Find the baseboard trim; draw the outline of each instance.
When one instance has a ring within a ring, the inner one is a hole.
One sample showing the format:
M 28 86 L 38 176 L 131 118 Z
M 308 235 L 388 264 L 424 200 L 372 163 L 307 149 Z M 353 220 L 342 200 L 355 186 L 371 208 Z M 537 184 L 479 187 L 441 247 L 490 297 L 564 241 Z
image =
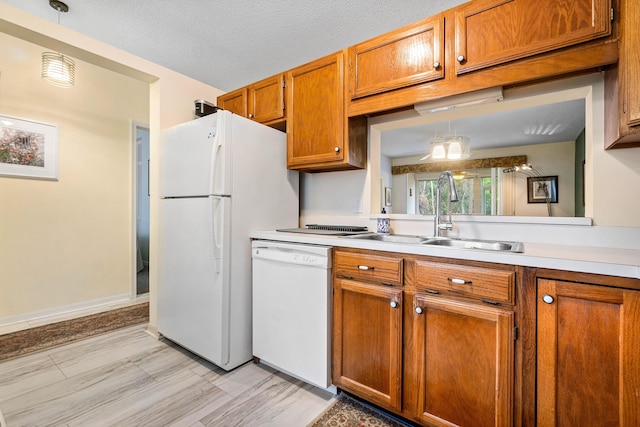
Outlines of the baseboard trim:
M 104 298 L 98 299 L 51 309 L 28 313 L 16 316 L 0 317 L 0 327 L 3 327 L 18 323 L 41 322 L 46 322 L 46 318 L 54 318 L 58 316 L 70 315 L 75 312 L 80 312 L 86 310 L 98 309 L 112 305 L 124 303 L 131 300 L 130 294 L 120 294 Z
M 149 302 L 143 303 L 68 320 L 45 325 L 11 333 L 0 335 L 0 361 L 9 359 L 44 350 L 64 344 L 122 328 L 149 322 Z

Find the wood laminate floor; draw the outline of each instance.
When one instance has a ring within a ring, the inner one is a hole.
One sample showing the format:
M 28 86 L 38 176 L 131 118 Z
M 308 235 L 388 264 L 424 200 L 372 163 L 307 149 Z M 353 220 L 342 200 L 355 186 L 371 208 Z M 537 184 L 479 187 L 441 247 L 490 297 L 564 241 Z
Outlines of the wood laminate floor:
M 261 364 L 248 363 L 228 373 L 166 340 L 157 340 L 145 332 L 146 324 L 123 329 L 49 350 L 13 359 L 0 363 L 0 409 L 6 421 L 6 427 L 37 426 L 254 426 L 304 427 L 332 403 L 333 395 Z

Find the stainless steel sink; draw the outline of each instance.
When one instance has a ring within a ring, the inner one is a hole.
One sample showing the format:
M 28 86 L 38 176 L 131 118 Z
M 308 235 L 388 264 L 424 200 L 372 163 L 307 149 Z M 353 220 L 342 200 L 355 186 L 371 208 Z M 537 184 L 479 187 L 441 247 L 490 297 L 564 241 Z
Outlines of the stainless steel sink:
M 388 235 L 380 234 L 359 234 L 361 235 L 346 236 L 345 238 L 362 240 L 366 240 L 386 242 L 408 244 L 420 244 L 430 239 L 426 237 L 408 235 L 400 235 L 392 234 Z
M 342 238 L 406 244 L 429 245 L 464 249 L 475 249 L 491 251 L 513 252 L 518 253 L 524 252 L 524 245 L 520 242 L 483 240 L 465 239 L 439 238 L 410 235 L 391 234 L 389 235 L 370 233 L 372 234 L 363 234 L 348 236 Z
M 434 239 L 436 238 L 426 240 L 421 244 L 468 249 L 476 249 L 492 251 L 498 251 L 515 252 L 519 253 L 524 252 L 524 246 L 521 242 L 501 241 L 478 240 L 468 239 L 454 239 L 442 238 Z

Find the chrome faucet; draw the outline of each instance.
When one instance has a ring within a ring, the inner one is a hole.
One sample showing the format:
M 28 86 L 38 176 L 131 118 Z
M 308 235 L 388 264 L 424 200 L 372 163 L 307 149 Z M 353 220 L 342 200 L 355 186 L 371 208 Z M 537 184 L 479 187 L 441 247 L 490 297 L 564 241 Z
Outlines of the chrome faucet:
M 441 203 L 442 193 L 442 188 L 446 180 L 448 180 L 449 188 L 449 200 L 452 202 L 458 202 L 458 196 L 453 175 L 451 171 L 443 171 L 440 176 L 437 183 L 435 216 L 434 223 L 434 237 L 441 237 L 441 230 L 451 230 L 453 227 L 450 210 L 449 211 L 449 221 L 444 223 L 441 219 L 441 213 L 442 207 Z

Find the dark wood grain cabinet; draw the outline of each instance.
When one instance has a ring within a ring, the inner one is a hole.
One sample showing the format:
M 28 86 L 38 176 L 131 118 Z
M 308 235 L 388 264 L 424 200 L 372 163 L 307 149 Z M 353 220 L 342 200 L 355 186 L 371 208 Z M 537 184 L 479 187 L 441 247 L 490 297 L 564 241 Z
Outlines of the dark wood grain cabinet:
M 470 261 L 336 247 L 334 251 L 333 380 L 335 385 L 418 424 L 426 426 L 509 426 L 640 425 L 640 289 L 640 279 Z
M 537 282 L 537 423 L 539 427 L 590 425 L 635 426 L 640 425 L 640 399 L 638 392 L 640 385 L 640 291 L 541 278 Z
M 640 72 L 640 48 L 640 3 L 636 0 L 620 0 L 620 12 L 618 16 L 620 31 L 620 55 L 618 63 L 605 72 L 605 149 L 615 148 L 636 147 L 640 146 Z
M 345 113 L 344 52 L 340 51 L 288 71 L 286 75 L 287 131 L 287 168 L 304 171 L 320 171 L 357 169 L 366 167 L 366 119 L 360 118 L 349 120 Z
M 426 425 L 443 426 L 500 426 L 507 427 L 513 425 L 514 319 L 514 310 L 416 293 L 413 297 L 413 340 L 417 347 L 409 357 L 410 372 L 418 373 L 417 410 L 414 417 Z
M 617 31 L 612 21 L 613 7 L 620 0 L 539 0 L 474 0 L 448 10 L 425 21 L 416 22 L 414 30 L 416 38 L 424 22 L 433 22 L 433 37 L 427 38 L 423 35 L 422 44 L 431 46 L 432 51 L 424 50 L 424 61 L 419 68 L 411 68 L 412 43 L 401 37 L 403 33 L 412 34 L 411 26 L 379 36 L 350 49 L 352 59 L 348 64 L 352 97 L 348 106 L 349 117 L 409 107 L 416 103 L 494 87 L 521 85 L 545 79 L 558 78 L 577 73 L 597 70 L 618 60 Z M 388 62 L 386 68 L 382 65 L 365 67 L 362 71 L 358 69 L 362 64 L 354 59 L 354 50 L 362 49 L 362 54 Z M 443 23 L 441 37 L 436 37 L 439 19 Z M 437 51 L 442 60 L 434 60 Z M 432 65 L 436 62 L 440 65 L 436 70 Z M 362 74 L 362 82 L 357 79 Z
M 423 20 L 351 47 L 348 49 L 349 91 L 350 97 L 353 99 L 439 79 L 444 76 L 444 17 L 439 15 Z
M 393 288 L 350 280 L 338 278 L 335 283 L 334 292 L 334 342 L 333 373 L 334 384 L 343 389 L 356 394 L 377 405 L 397 411 L 401 411 L 402 315 L 403 289 Z
M 610 0 L 572 0 L 568 1 L 546 0 L 474 0 L 455 10 L 455 73 L 461 74 L 577 44 L 610 35 L 612 30 L 611 17 L 612 6 Z
M 219 96 L 217 99 L 217 106 L 223 109 L 244 117 L 248 117 L 248 106 L 247 102 L 248 98 L 248 87 L 243 87 Z
M 285 119 L 284 86 L 284 74 L 278 74 L 276 75 L 252 84 L 248 87 L 248 118 L 264 124 L 270 125 L 274 123 L 279 123 Z
M 336 250 L 334 254 L 333 338 L 332 377 L 335 385 L 380 406 L 397 412 L 401 411 L 402 369 L 402 337 L 403 303 L 402 277 L 402 258 L 376 254 L 356 253 Z
M 285 116 L 284 89 L 284 74 L 278 74 L 247 86 L 222 95 L 218 97 L 217 102 L 218 106 L 233 113 L 281 130 L 285 128 L 284 122 Z

